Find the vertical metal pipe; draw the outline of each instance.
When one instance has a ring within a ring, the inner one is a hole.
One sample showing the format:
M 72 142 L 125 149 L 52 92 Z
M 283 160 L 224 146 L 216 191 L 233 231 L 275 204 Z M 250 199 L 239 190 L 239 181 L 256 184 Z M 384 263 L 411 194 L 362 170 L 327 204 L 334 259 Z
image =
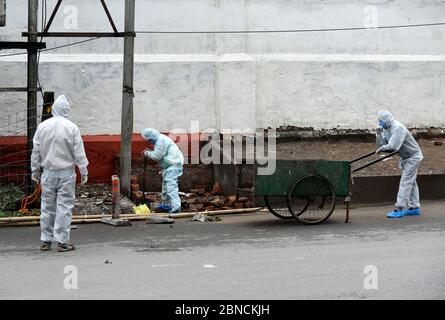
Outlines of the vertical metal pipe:
M 33 144 L 33 139 L 37 125 L 37 90 L 38 74 L 37 49 L 28 49 L 27 78 L 27 150 L 28 152 L 27 173 L 30 173 L 30 161 Z M 38 39 L 37 35 L 38 13 L 38 0 L 28 0 L 28 42 L 32 42 L 36 43 Z M 32 182 L 29 174 L 26 181 L 27 193 L 30 194 L 32 187 Z
M 131 157 L 132 148 L 133 120 L 133 82 L 134 60 L 134 37 L 135 15 L 135 0 L 125 0 L 125 27 L 124 50 L 123 77 L 123 93 L 122 106 L 121 129 L 121 145 L 120 168 L 121 193 L 126 196 L 130 196 Z
M 115 219 L 119 219 L 120 213 L 120 193 L 119 178 L 117 175 L 113 175 L 112 178 L 112 218 Z
M 4 27 L 6 24 L 6 0 L 0 0 L 0 27 Z

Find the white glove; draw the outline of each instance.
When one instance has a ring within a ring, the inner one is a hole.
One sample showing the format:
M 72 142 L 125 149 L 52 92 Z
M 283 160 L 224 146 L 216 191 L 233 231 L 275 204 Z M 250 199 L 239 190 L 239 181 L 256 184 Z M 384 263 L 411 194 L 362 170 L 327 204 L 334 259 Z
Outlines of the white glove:
M 144 155 L 142 156 L 149 157 L 150 151 L 149 149 L 145 149 L 142 153 Z
M 32 172 L 31 178 L 34 182 L 39 183 L 40 181 L 40 172 L 38 171 L 34 172 Z
M 87 175 L 82 175 L 81 178 L 81 186 L 85 185 L 88 181 L 88 175 L 86 174 Z

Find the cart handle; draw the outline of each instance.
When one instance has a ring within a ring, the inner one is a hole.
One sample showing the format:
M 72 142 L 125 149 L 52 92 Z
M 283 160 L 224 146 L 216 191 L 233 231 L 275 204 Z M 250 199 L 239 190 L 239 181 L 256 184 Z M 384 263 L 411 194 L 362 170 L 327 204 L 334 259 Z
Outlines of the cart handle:
M 349 161 L 349 164 L 351 164 L 366 158 L 371 156 L 375 154 L 375 151 L 373 151 L 365 155 L 359 157 L 353 160 Z
M 399 151 L 395 151 L 383 157 L 370 162 L 357 168 L 353 170 L 352 169 L 352 173 L 354 173 L 361 170 L 366 168 L 372 165 L 382 161 L 391 157 L 399 153 Z M 373 153 L 375 153 L 374 151 Z

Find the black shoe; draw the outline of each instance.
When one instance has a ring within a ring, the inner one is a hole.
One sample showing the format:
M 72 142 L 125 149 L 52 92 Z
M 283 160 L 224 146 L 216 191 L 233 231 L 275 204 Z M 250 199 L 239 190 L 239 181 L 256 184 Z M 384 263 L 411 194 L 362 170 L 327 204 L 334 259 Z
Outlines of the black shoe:
M 42 242 L 41 247 L 40 245 L 40 250 L 43 251 L 49 251 L 51 250 L 51 246 L 53 244 L 50 242 Z
M 60 244 L 59 242 L 57 250 L 59 252 L 63 252 L 72 251 L 76 249 L 74 245 L 70 244 Z

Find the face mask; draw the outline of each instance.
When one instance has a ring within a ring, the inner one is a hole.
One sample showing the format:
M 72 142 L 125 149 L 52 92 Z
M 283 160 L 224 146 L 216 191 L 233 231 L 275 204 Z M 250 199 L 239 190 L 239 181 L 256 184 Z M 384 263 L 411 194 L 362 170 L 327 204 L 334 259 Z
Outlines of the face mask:
M 385 128 L 386 127 L 384 122 L 381 120 L 379 120 L 379 126 L 383 128 Z

